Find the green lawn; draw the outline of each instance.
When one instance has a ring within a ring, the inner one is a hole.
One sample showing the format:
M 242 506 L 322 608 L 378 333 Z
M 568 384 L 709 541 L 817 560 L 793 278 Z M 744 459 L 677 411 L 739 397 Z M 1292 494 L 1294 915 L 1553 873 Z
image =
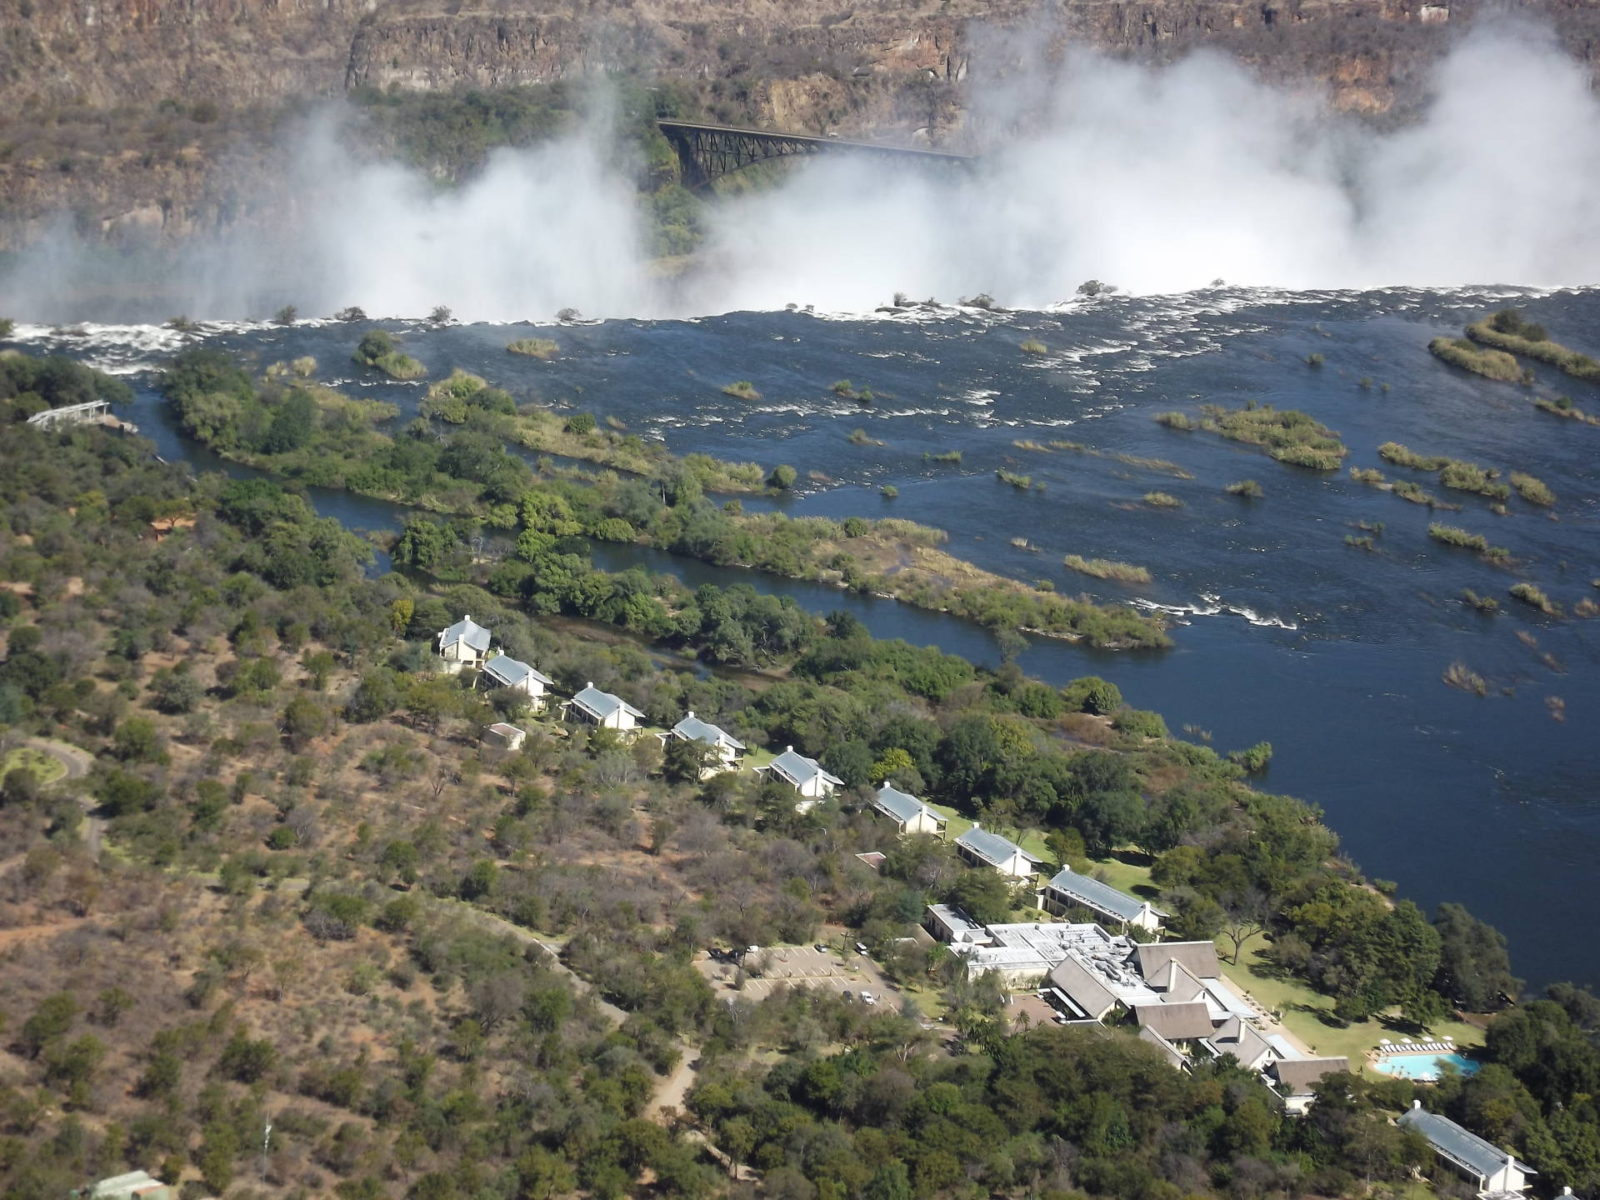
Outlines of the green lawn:
M 27 769 L 33 772 L 41 784 L 51 784 L 66 775 L 66 766 L 54 756 L 32 747 L 18 747 L 6 753 L 0 761 L 0 779 L 14 769 Z
M 1267 943 L 1259 936 L 1246 944 L 1240 965 L 1236 966 L 1223 959 L 1223 974 L 1268 1010 L 1278 1012 L 1285 1026 L 1318 1055 L 1342 1055 L 1349 1058 L 1353 1070 L 1365 1068 L 1365 1054 L 1385 1038 L 1395 1042 L 1406 1035 L 1416 1039 L 1417 1035 L 1377 1018 L 1340 1027 L 1332 1015 L 1333 1001 L 1298 980 L 1267 975 L 1259 957 Z M 1429 1032 L 1436 1037 L 1451 1036 L 1462 1047 L 1482 1044 L 1482 1031 L 1463 1023 L 1451 1020 L 1442 1022 Z M 1231 952 L 1231 945 L 1219 940 L 1219 955 Z

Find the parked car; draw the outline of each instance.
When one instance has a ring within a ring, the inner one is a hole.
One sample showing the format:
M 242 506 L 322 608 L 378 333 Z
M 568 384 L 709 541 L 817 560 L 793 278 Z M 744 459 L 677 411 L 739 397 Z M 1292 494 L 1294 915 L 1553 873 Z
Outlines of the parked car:
M 868 947 L 862 942 L 858 941 L 855 945 L 856 952 L 860 955 L 864 956 L 868 954 Z
M 875 1005 L 877 1002 L 877 998 L 871 991 L 865 990 L 860 991 L 860 998 L 863 1003 L 869 1005 Z

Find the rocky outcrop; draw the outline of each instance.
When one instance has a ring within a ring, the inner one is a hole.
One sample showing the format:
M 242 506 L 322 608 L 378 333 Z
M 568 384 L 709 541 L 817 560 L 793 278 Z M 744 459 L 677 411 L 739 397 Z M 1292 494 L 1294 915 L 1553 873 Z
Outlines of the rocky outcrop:
M 25 237 L 49 211 L 70 210 L 82 230 L 183 232 L 224 219 L 250 197 L 218 184 L 215 166 L 224 152 L 261 160 L 285 110 L 356 89 L 457 89 L 552 83 L 606 72 L 674 81 L 712 119 L 808 131 L 959 143 L 962 83 L 980 56 L 1052 54 L 1077 45 L 1148 61 L 1170 61 L 1200 46 L 1215 47 L 1252 65 L 1269 78 L 1326 90 L 1339 108 L 1401 120 L 1422 94 L 1429 65 L 1482 4 L 1428 0 L 924 0 L 839 0 L 810 5 L 784 0 L 0 0 L 0 202 L 6 214 L 0 245 Z M 1571 53 L 1600 62 L 1600 11 L 1583 0 L 1543 0 L 1534 7 L 1548 15 Z

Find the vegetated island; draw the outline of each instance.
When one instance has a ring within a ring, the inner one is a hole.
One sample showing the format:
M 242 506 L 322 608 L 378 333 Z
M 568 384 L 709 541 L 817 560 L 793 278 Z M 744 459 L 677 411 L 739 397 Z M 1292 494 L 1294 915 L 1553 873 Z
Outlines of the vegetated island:
M 1132 584 L 1149 584 L 1153 578 L 1151 572 L 1143 566 L 1104 559 L 1087 559 L 1075 554 L 1064 557 L 1063 564 L 1070 569 L 1097 578 Z
M 1600 1076 L 1593 995 L 1565 986 L 1522 998 L 1501 937 L 1456 904 L 1428 917 L 1346 863 L 1315 808 L 1247 785 L 1269 747 L 1229 757 L 1170 737 L 1163 722 L 1093 676 L 1058 687 L 923 648 L 873 639 L 845 614 L 824 621 L 744 587 L 680 593 L 636 570 L 584 579 L 609 605 L 592 627 L 551 616 L 567 582 L 546 569 L 477 560 L 463 544 L 432 566 L 365 579 L 365 547 L 272 481 L 193 478 L 140 441 L 90 427 L 49 431 L 14 425 L 0 444 L 0 576 L 29 586 L 1 593 L 0 720 L 90 769 L 49 784 L 21 765 L 0 778 L 0 868 L 19 882 L 0 896 L 9 941 L 0 997 L 17 1050 L 11 1085 L 33 1104 L 7 1126 L 0 1191 L 29 1198 L 140 1164 L 214 1195 L 257 1173 L 339 1197 L 461 1197 L 458 1179 L 503 1178 L 525 1195 L 727 1195 L 729 1163 L 839 1196 L 1065 1195 L 1058 1148 L 1073 1151 L 1070 1189 L 1099 1200 L 1160 1195 L 1228 1196 L 1245 1160 L 1307 1195 L 1368 1196 L 1373 1183 L 1409 1188 L 1428 1151 L 1393 1125 L 1418 1088 L 1370 1073 L 1330 1075 L 1302 1122 L 1252 1070 L 1200 1055 L 1180 1070 L 1128 1028 L 1016 1021 L 1002 981 L 913 936 L 927 903 L 953 904 L 984 923 L 1037 919 L 1032 889 L 960 863 L 948 839 L 974 819 L 1050 864 L 1098 875 L 1163 909 L 1168 938 L 1198 943 L 1232 985 L 1274 1009 L 1286 1032 L 1355 1064 L 1397 1027 L 1475 1045 L 1482 1035 L 1446 1016 L 1457 1007 L 1490 1024 L 1479 1073 L 1429 1091 L 1430 1102 L 1493 1137 L 1479 1114 L 1512 1097 L 1532 1167 L 1590 1191 L 1600 1177 L 1567 1150 L 1600 1134 L 1584 1081 Z M 566 719 L 469 664 L 453 675 L 438 649 L 454 624 L 481 627 L 495 650 L 547 672 L 557 699 L 593 683 L 635 706 L 643 736 Z M 743 988 L 795 954 L 882 991 L 877 1005 L 819 987 Z M 783 745 L 818 757 L 837 790 L 809 809 L 783 781 L 751 770 Z M 927 797 L 947 836 L 898 835 L 871 807 L 882 782 Z M 707 755 L 668 731 L 692 711 L 750 746 L 745 770 L 707 772 Z M 696 669 L 677 653 L 765 664 L 764 678 Z M 885 855 L 875 872 L 854 857 L 863 845 Z M 186 514 L 152 537 L 158 508 Z M 1557 1046 L 1562 1072 L 1527 1046 Z
M 408 381 L 423 378 L 427 373 L 427 368 L 416 359 L 400 351 L 391 335 L 381 330 L 372 330 L 363 336 L 352 356 L 354 362 L 362 366 L 378 370 L 395 380 Z
M 1513 490 L 1526 501 L 1544 507 L 1553 506 L 1557 498 L 1552 490 L 1538 478 L 1527 473 L 1512 471 L 1509 482 L 1500 482 L 1501 470 L 1445 456 L 1421 455 L 1398 443 L 1387 442 L 1379 446 L 1378 453 L 1387 461 L 1407 468 L 1436 473 L 1440 483 L 1446 488 L 1478 494 L 1503 503 L 1508 500 Z
M 395 436 L 375 428 L 383 413 L 370 409 L 340 414 L 338 393 L 275 378 L 256 382 L 224 353 L 197 347 L 179 354 L 161 384 L 185 432 L 226 457 L 294 479 L 478 520 L 516 535 L 516 554 L 526 563 L 562 559 L 550 569 L 569 575 L 578 568 L 565 560 L 575 538 L 646 545 L 719 565 L 742 567 L 879 594 L 1002 629 L 1019 630 L 1112 648 L 1170 645 L 1162 621 L 1129 607 L 1067 597 L 993 574 L 938 549 L 947 534 L 900 520 L 792 518 L 780 513 L 753 514 L 707 501 L 702 477 L 737 479 L 739 467 L 700 456 L 674 457 L 662 450 L 648 477 L 625 479 L 612 472 L 590 475 L 541 463 L 538 472 L 503 446 L 556 419 L 518 414 L 506 394 L 461 371 L 431 388 L 422 417 Z M 395 549 L 401 561 L 423 566 L 457 538 L 426 523 Z M 563 422 L 560 445 L 617 435 L 593 427 L 591 418 L 575 427 Z M 780 486 L 794 483 L 794 469 L 780 466 L 768 478 Z M 570 603 L 586 604 L 580 588 Z
M 1180 431 L 1203 430 L 1236 441 L 1265 448 L 1270 457 L 1287 464 L 1315 470 L 1337 470 L 1349 452 L 1336 433 L 1302 411 L 1277 409 L 1253 402 L 1245 407 L 1232 409 L 1210 404 L 1200 406 L 1200 417 L 1194 418 L 1180 411 L 1157 413 L 1153 419 L 1165 427 Z
M 1465 338 L 1436 337 L 1428 342 L 1428 349 L 1431 354 L 1450 365 L 1494 381 L 1525 384 L 1531 381 L 1531 373 L 1521 366 L 1512 355 L 1500 350 L 1482 347 Z
M 1589 383 L 1600 383 L 1600 361 L 1551 340 L 1544 326 L 1527 320 L 1518 309 L 1507 308 L 1466 326 L 1466 336 L 1474 342 L 1502 351 L 1522 355 L 1553 366 L 1569 376 Z
M 559 352 L 559 345 L 553 340 L 541 338 L 525 338 L 514 340 L 506 345 L 506 350 L 510 353 L 546 361 L 556 357 Z

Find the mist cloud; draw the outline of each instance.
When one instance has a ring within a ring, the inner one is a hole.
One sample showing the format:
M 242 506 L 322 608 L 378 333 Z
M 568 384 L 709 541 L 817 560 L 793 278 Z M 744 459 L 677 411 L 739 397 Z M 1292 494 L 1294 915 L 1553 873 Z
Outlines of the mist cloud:
M 1140 292 L 1184 291 L 1220 277 L 1234 284 L 1313 288 L 1490 284 L 1568 286 L 1600 280 L 1600 235 L 1590 209 L 1600 186 L 1600 112 L 1584 68 L 1529 26 L 1500 24 L 1469 33 L 1437 68 L 1431 97 L 1416 124 L 1384 134 L 1329 112 L 1317 100 L 1264 85 L 1237 64 L 1207 53 L 1158 69 L 1077 54 L 973 83 L 979 126 L 1005 129 L 971 170 L 916 170 L 834 154 L 805 162 L 779 188 L 714 204 L 702 266 L 684 283 L 664 284 L 650 272 L 631 172 L 596 126 L 533 149 L 499 152 L 472 182 L 448 192 L 398 165 L 353 165 L 327 126 L 309 128 L 295 152 L 294 199 L 276 234 L 240 228 L 184 251 L 178 307 L 195 317 L 260 316 L 289 301 L 309 315 L 358 304 L 373 315 L 419 315 L 442 303 L 467 320 L 542 320 L 569 306 L 595 317 L 689 315 L 801 303 L 836 312 L 868 309 L 898 291 L 950 300 L 985 290 L 1009 306 L 1044 306 L 1064 299 L 1091 276 Z M 57 238 L 0 283 L 0 310 L 27 316 L 45 278 L 70 287 L 77 265 Z

